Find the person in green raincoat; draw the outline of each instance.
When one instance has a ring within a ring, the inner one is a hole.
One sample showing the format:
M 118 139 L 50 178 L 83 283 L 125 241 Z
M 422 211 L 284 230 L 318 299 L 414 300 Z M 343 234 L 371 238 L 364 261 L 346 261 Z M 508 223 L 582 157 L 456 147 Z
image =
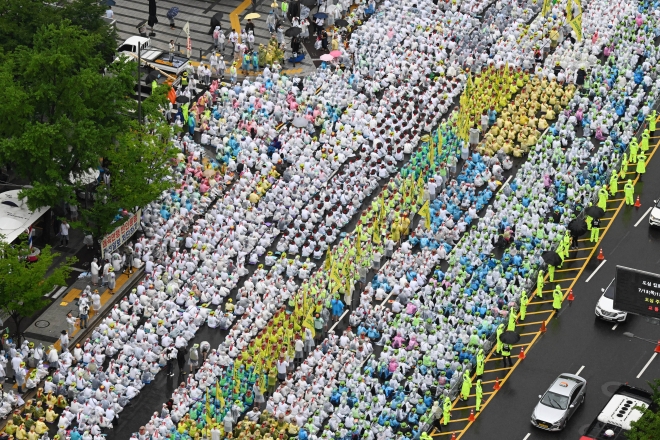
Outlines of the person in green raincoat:
M 496 332 L 496 338 L 497 336 L 496 345 L 496 353 L 500 354 L 503 343 L 500 339 L 501 334 L 503 333 L 505 328 L 504 324 L 500 324 L 497 329 Z
M 622 156 L 621 167 L 619 173 L 619 177 L 620 179 L 624 179 L 626 175 L 627 171 L 628 163 L 627 154 L 624 152 Z
M 485 355 L 483 351 L 484 350 L 480 348 L 477 354 L 476 363 L 476 376 L 477 378 L 481 378 L 483 376 L 485 367 Z
M 443 404 L 443 425 L 446 425 L 445 426 L 449 423 L 450 417 L 451 405 L 452 407 L 451 399 L 447 396 L 446 395 Z
M 650 133 L 648 129 L 645 129 L 642 135 L 642 139 L 641 141 L 640 148 L 641 152 L 645 153 L 649 148 L 649 143 Z
M 561 308 L 563 296 L 561 288 L 559 284 L 558 283 L 553 291 L 553 307 L 557 313 Z
M 627 183 L 624 186 L 625 201 L 626 205 L 632 206 L 634 203 L 633 197 L 634 195 L 634 186 L 631 179 L 628 179 Z
M 643 152 L 638 155 L 638 159 L 636 167 L 636 171 L 639 175 L 638 179 L 641 180 L 643 175 L 646 171 L 646 156 Z
M 516 309 L 515 307 L 511 307 L 511 309 L 509 313 L 508 320 L 507 331 L 515 331 L 516 325 Z
M 637 161 L 637 156 L 639 148 L 639 146 L 636 139 L 634 138 L 630 141 L 629 146 L 630 155 L 629 159 L 629 163 L 636 163 Z
M 647 116 L 648 124 L 649 122 L 648 128 L 650 132 L 654 132 L 656 129 L 656 124 L 657 114 L 656 110 L 654 110 Z
M 610 178 L 609 185 L 609 192 L 612 197 L 618 192 L 618 180 L 617 175 L 616 173 L 612 173 Z
M 469 369 L 467 369 L 464 374 L 463 376 L 463 380 L 461 390 L 461 397 L 463 401 L 467 401 L 469 397 L 471 391 L 472 383 L 471 373 Z
M 537 277 L 537 286 L 536 295 L 540 298 L 542 298 L 542 292 L 544 285 L 544 275 L 545 275 L 543 270 L 540 270 Z
M 520 299 L 520 321 L 524 321 L 525 319 L 526 313 L 526 309 L 529 302 L 529 300 L 526 293 L 522 292 Z
M 556 267 L 552 265 L 548 265 L 548 273 L 550 282 L 554 282 L 554 275 Z M 560 247 L 563 247 L 563 243 L 560 243 Z M 558 247 L 558 251 L 560 250 Z M 559 255 L 559 252 L 558 253 Z
M 480 408 L 483 396 L 482 383 L 481 379 L 480 379 L 476 381 L 475 391 L 476 395 L 475 412 L 480 412 Z
M 601 187 L 598 192 L 598 195 L 599 199 L 597 205 L 599 207 L 604 210 L 606 210 L 607 205 L 608 193 L 606 187 Z

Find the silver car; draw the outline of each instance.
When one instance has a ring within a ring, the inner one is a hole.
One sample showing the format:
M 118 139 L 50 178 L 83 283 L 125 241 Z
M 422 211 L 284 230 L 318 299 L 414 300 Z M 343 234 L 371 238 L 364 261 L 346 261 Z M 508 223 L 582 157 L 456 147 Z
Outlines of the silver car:
M 568 421 L 577 409 L 584 401 L 586 397 L 586 388 L 587 382 L 584 378 L 572 374 L 564 373 L 557 378 L 543 395 L 539 395 L 540 400 L 533 412 L 531 419 L 531 423 L 538 428 L 550 431 L 559 431 L 564 429 Z

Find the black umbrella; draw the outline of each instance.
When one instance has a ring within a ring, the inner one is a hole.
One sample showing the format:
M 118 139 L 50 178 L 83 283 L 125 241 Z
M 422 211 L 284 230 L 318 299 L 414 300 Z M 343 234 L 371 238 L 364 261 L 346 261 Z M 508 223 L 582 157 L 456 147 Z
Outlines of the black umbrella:
M 181 103 L 188 103 L 192 100 L 190 98 L 184 95 L 181 95 L 176 98 L 176 102 Z
M 298 27 L 291 27 L 285 31 L 285 36 L 292 37 L 296 36 L 302 33 L 302 29 Z
M 599 219 L 603 217 L 605 213 L 605 211 L 601 208 L 597 206 L 590 206 L 585 209 L 585 214 L 592 217 L 592 218 Z
M 210 26 L 211 27 L 209 32 L 208 33 L 208 34 L 212 34 L 215 29 L 216 26 L 221 26 L 221 21 L 223 17 L 223 13 L 221 12 L 217 12 L 211 17 Z
M 179 12 L 179 8 L 175 7 L 173 7 L 167 12 L 166 16 L 170 19 L 172 19 L 177 16 Z
M 553 266 L 557 266 L 561 265 L 562 261 L 561 257 L 555 252 L 553 251 L 546 251 L 541 255 L 544 261 L 549 265 Z
M 317 1 L 315 0 L 301 0 L 300 3 L 301 4 L 309 7 L 313 7 L 317 5 Z
M 335 21 L 335 26 L 340 27 L 345 27 L 349 25 L 348 21 L 347 21 L 343 19 L 338 19 L 336 20 Z
M 149 84 L 156 80 L 160 77 L 160 73 L 158 71 L 154 70 L 147 74 L 144 80 L 145 82 L 145 84 Z
M 502 343 L 509 344 L 513 344 L 517 343 L 520 339 L 521 338 L 519 334 L 514 331 L 506 331 L 501 334 L 499 339 Z
M 319 19 L 326 19 L 328 16 L 328 14 L 320 12 L 313 15 L 315 16 L 312 17 Z
M 584 219 L 576 218 L 569 223 L 567 227 L 571 234 L 578 237 L 584 235 L 588 230 L 587 225 Z

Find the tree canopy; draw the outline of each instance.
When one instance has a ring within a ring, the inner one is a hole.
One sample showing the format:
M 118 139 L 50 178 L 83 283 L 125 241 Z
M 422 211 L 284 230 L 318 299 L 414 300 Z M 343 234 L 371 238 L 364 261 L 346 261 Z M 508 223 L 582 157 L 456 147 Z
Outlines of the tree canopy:
M 645 411 L 642 417 L 637 421 L 632 423 L 632 429 L 627 435 L 628 440 L 639 440 L 660 439 L 660 379 L 657 379 L 649 383 L 652 390 L 652 395 L 653 403 L 651 407 Z
M 6 312 L 15 323 L 17 337 L 20 332 L 20 326 L 23 319 L 32 315 L 48 304 L 48 300 L 44 299 L 44 295 L 51 291 L 57 285 L 66 285 L 66 278 L 70 272 L 71 264 L 75 263 L 75 258 L 69 258 L 64 262 L 51 269 L 54 261 L 59 254 L 52 252 L 50 246 L 43 247 L 37 262 L 28 262 L 25 257 L 29 253 L 24 242 L 13 246 L 4 242 L 0 241 L 0 308 Z

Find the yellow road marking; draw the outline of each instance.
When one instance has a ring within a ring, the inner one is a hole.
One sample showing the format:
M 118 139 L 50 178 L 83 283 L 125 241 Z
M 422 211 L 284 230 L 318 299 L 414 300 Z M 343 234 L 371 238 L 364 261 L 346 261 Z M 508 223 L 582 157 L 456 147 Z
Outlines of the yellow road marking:
M 500 383 L 500 387 L 502 387 L 517 367 L 521 362 L 519 361 L 514 363 Z M 647 166 L 660 145 L 660 141 L 659 140 L 647 157 L 646 164 Z M 527 355 L 542 333 L 539 330 L 529 345 L 526 353 Z M 587 265 L 585 263 L 581 271 L 580 271 L 568 290 L 571 290 L 577 282 Z M 461 438 L 464 433 L 469 429 L 473 422 L 469 422 L 462 432 L 457 436 L 457 440 Z M 483 408 L 480 413 L 475 414 L 475 418 L 481 414 L 485 408 L 493 399 L 491 398 L 483 403 Z M 611 222 L 605 227 L 605 231 L 601 234 L 601 238 L 606 234 L 611 226 L 615 222 Z M 620 203 L 613 217 L 616 217 L 621 209 L 624 205 L 624 203 Z M 590 260 L 595 252 L 596 247 L 591 247 L 592 252 L 591 252 L 588 258 Z M 495 353 L 495 351 L 491 351 L 486 360 L 487 362 Z M 565 292 L 562 302 L 567 298 L 569 292 Z M 634 185 L 639 181 L 639 175 L 632 184 Z M 553 310 L 549 319 L 551 319 L 554 315 L 554 310 Z M 492 370 L 490 371 L 499 371 L 504 369 Z
M 540 314 L 544 313 L 548 313 L 552 312 L 552 309 L 548 310 L 544 310 L 531 312 L 526 312 L 526 315 Z M 549 301 L 547 302 L 551 302 L 553 301 Z

